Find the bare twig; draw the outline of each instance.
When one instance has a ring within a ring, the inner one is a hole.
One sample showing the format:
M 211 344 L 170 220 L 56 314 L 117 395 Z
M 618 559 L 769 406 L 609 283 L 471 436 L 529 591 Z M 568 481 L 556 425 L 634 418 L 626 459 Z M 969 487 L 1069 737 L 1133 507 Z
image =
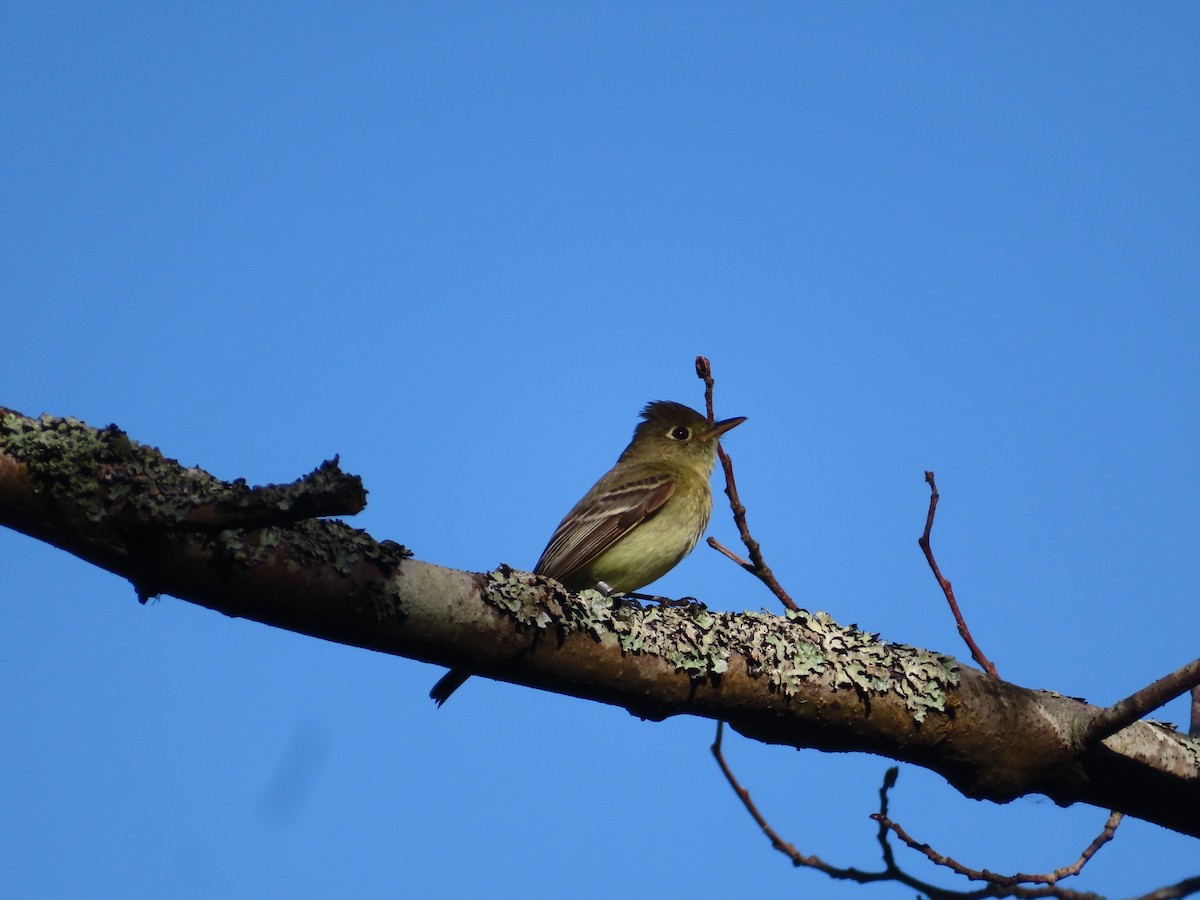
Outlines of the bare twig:
M 968 891 L 958 891 L 939 887 L 907 874 L 896 863 L 886 835 L 894 830 L 904 841 L 938 862 L 937 853 L 931 857 L 927 847 L 915 843 L 897 826 L 887 818 L 889 790 L 895 785 L 899 769 L 892 767 L 887 771 L 880 792 L 880 812 L 871 817 L 880 823 L 878 838 L 883 854 L 884 868 L 879 871 L 863 871 L 855 868 L 835 866 L 814 855 L 803 854 L 791 843 L 784 840 L 755 805 L 748 791 L 739 783 L 723 754 L 723 723 L 719 722 L 711 750 L 724 776 L 747 811 L 775 849 L 787 856 L 796 867 L 812 868 L 834 879 L 859 883 L 896 882 L 918 891 L 931 900 L 978 900 L 989 897 L 1037 898 L 1052 897 L 1061 900 L 1104 900 L 1097 894 L 1067 889 L 1045 881 L 1037 886 L 991 881 L 984 887 Z M 1110 839 L 1120 816 L 1114 813 L 1104 831 L 1083 853 L 1079 861 L 1054 873 L 1060 878 L 1078 871 L 1103 843 Z M 1147 896 L 1144 900 L 1171 900 L 1185 893 Z M 1052 876 L 1016 876 L 1048 879 Z M 960 866 L 963 875 L 973 871 Z
M 752 800 L 748 791 L 739 782 L 725 759 L 722 748 L 724 722 L 718 722 L 715 738 L 711 750 L 723 774 L 745 808 L 775 849 L 787 856 L 795 866 L 815 869 L 837 880 L 845 880 L 861 883 L 900 881 L 911 887 L 924 891 L 932 898 L 939 900 L 951 900 L 962 896 L 954 892 L 947 892 L 909 877 L 891 865 L 883 872 L 866 872 L 851 868 L 838 867 L 828 863 L 817 856 L 803 854 L 792 844 L 784 840 L 767 821 Z
M 1191 688 L 1191 714 L 1189 731 L 1189 735 L 1193 737 L 1200 737 L 1200 685 Z
M 958 607 L 951 584 L 941 573 L 931 548 L 930 537 L 939 496 L 933 471 L 925 471 L 925 479 L 932 489 L 924 532 L 919 542 L 927 561 L 949 604 L 960 634 L 968 646 L 974 659 L 989 676 L 995 679 L 999 678 L 996 668 L 984 655 L 974 640 Z
M 773 848 L 786 855 L 792 860 L 794 865 L 812 867 L 827 871 L 830 867 L 818 857 L 801 854 L 792 843 L 784 841 L 761 814 L 752 800 L 749 793 L 738 781 L 725 759 L 722 748 L 724 722 L 718 721 L 716 735 L 711 750 L 723 774 L 743 805 L 759 827 L 771 842 Z
M 898 870 L 890 842 L 887 840 L 888 830 L 882 820 L 887 817 L 889 806 L 889 790 L 896 785 L 899 773 L 899 767 L 893 766 L 887 769 L 879 791 L 880 801 L 879 815 L 875 817 L 879 824 L 877 840 L 880 845 L 884 863 L 888 870 Z
M 1006 888 L 1015 888 L 1021 885 L 1054 885 L 1063 878 L 1077 875 L 1102 846 L 1112 840 L 1116 830 L 1124 815 L 1114 811 L 1110 815 L 1102 831 L 1082 852 L 1079 858 L 1072 863 L 1044 874 L 1019 873 L 1011 875 L 1002 875 L 985 870 L 972 869 L 945 855 L 938 853 L 926 843 L 922 843 L 913 838 L 898 824 L 882 813 L 872 816 L 880 825 L 896 834 L 899 839 L 912 849 L 921 853 L 933 863 L 950 869 L 956 873 L 972 880 L 980 881 Z
M 1083 738 L 1084 746 L 1090 746 L 1116 733 L 1141 718 L 1147 713 L 1200 685 L 1200 658 L 1187 664 L 1098 713 L 1090 722 Z M 1196 700 L 1193 692 L 1193 711 Z
M 726 547 L 714 537 L 711 536 L 706 539 L 707 544 L 714 549 L 721 553 L 736 564 L 751 572 L 754 572 L 754 566 L 732 550 Z
M 726 480 L 725 494 L 729 497 L 731 509 L 742 540 L 748 551 L 750 563 L 740 562 L 743 567 L 761 580 L 775 595 L 786 608 L 792 611 L 798 611 L 799 607 L 780 584 L 765 561 L 759 543 L 753 538 L 746 520 L 746 511 L 738 495 L 731 458 L 718 443 L 718 454 Z M 715 382 L 712 376 L 710 361 L 706 357 L 696 356 L 696 373 L 705 383 L 706 412 L 710 422 L 715 421 L 712 396 Z

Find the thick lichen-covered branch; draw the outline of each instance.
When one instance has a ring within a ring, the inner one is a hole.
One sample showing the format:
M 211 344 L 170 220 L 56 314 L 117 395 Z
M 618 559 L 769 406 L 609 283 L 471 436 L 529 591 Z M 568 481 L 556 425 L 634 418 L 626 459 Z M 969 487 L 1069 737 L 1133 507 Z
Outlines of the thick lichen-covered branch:
M 223 482 L 198 469 L 184 467 L 112 428 L 98 430 L 72 420 L 28 418 L 0 409 L 0 523 L 64 549 L 132 581 L 139 597 L 168 594 L 229 614 L 355 646 L 468 669 L 491 677 L 622 706 L 650 720 L 686 713 L 720 719 L 750 738 L 797 747 L 871 752 L 931 768 L 968 796 L 1004 801 L 1029 793 L 1042 793 L 1063 804 L 1087 801 L 1200 836 L 1200 743 L 1165 727 L 1139 722 L 1090 747 L 1080 740 L 1097 709 L 1078 701 L 989 679 L 943 655 L 881 641 L 876 635 L 839 625 L 820 613 L 717 612 L 697 605 L 666 609 L 625 606 L 592 591 L 571 595 L 554 582 L 502 566 L 487 575 L 452 570 L 413 560 L 405 548 L 328 519 L 293 520 L 302 495 L 339 494 L 304 478 L 275 492 Z M 263 522 L 228 508 L 263 508 L 267 498 L 296 500 L 275 520 Z M 345 501 L 319 501 L 323 510 Z

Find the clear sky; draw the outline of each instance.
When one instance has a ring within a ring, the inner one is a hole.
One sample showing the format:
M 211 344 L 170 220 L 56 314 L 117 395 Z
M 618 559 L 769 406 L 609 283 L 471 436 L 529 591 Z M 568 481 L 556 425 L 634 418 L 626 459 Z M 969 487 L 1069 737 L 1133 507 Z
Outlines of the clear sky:
M 934 542 L 979 641 L 1008 680 L 1108 704 L 1197 656 L 1200 511 L 1200 7 L 1193 4 L 243 3 L 9 3 L 0 13 L 0 280 L 4 292 L 0 404 L 118 426 L 187 464 L 259 483 L 291 480 L 335 454 L 368 485 L 370 505 L 354 524 L 412 547 L 420 559 L 466 569 L 532 565 L 561 515 L 617 456 L 646 400 L 703 401 L 691 362 L 701 352 L 716 366 L 718 415 L 751 417 L 728 438 L 752 524 L 779 576 L 802 603 L 896 640 L 966 656 L 916 543 L 928 501 L 922 470 L 935 469 L 944 496 Z M 222 617 L 171 598 L 140 607 L 130 585 L 48 546 L 0 531 L 0 893 L 12 897 L 734 897 L 911 898 L 901 886 L 847 887 L 791 866 L 764 841 L 710 761 L 710 721 L 641 722 L 617 709 L 476 678 L 440 711 L 425 696 L 441 669 Z M 888 760 L 765 747 L 731 736 L 728 756 L 775 826 L 801 849 L 842 865 L 878 866 L 871 813 Z M 915 835 L 972 866 L 1036 872 L 1071 862 L 1104 823 L 1105 811 L 1028 798 L 1003 807 L 966 801 L 930 772 L 904 767 L 891 811 Z M 1077 885 L 1124 896 L 1200 871 L 1200 843 L 1129 820 Z M 656 586 L 725 609 L 779 609 L 755 581 L 703 546 Z M 902 847 L 896 854 L 917 875 L 954 885 Z M 734 544 L 729 514 L 719 507 L 709 532 Z M 1179 700 L 1158 717 L 1187 723 Z

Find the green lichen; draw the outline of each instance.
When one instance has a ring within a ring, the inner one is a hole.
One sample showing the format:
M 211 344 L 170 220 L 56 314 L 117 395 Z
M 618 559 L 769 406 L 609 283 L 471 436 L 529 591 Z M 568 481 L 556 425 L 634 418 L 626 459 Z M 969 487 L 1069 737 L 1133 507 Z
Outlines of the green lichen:
M 956 660 L 913 647 L 881 641 L 877 635 L 838 624 L 825 612 L 792 611 L 781 617 L 762 612 L 727 613 L 711 611 L 697 603 L 679 607 L 653 606 L 644 610 L 614 601 L 591 589 L 574 596 L 540 577 L 502 566 L 488 575 L 486 595 L 491 602 L 513 615 L 522 626 L 544 629 L 554 626 L 568 633 L 587 633 L 597 640 L 615 639 L 623 653 L 657 655 L 698 682 L 716 679 L 728 670 L 732 657 L 741 655 L 751 676 L 765 678 L 772 690 L 790 698 L 815 681 L 865 697 L 896 694 L 918 723 L 932 711 L 944 711 L 948 693 L 958 682 Z

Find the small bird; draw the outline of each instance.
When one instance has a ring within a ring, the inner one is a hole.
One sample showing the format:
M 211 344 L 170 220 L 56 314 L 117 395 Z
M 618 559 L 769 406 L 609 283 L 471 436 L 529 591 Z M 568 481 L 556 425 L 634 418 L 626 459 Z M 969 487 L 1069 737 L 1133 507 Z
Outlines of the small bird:
M 567 514 L 551 537 L 533 571 L 556 580 L 572 592 L 594 587 L 611 594 L 632 592 L 660 578 L 691 552 L 707 525 L 713 508 L 710 482 L 720 436 L 745 421 L 745 417 L 730 418 L 713 423 L 693 409 L 672 401 L 654 401 L 645 406 L 631 441 L 614 465 Z M 454 668 L 437 682 L 429 694 L 439 707 L 471 674 Z

